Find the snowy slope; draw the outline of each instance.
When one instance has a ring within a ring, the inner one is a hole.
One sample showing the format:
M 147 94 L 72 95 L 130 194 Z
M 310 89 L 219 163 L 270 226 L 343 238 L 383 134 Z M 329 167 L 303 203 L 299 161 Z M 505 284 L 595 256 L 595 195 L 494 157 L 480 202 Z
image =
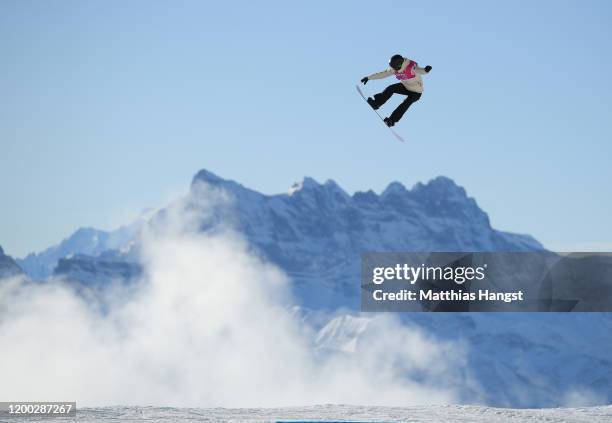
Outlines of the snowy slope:
M 379 407 L 336 405 L 321 405 L 319 406 L 287 408 L 216 409 L 156 407 L 124 407 L 84 408 L 78 409 L 78 421 L 97 423 L 122 421 L 173 422 L 190 422 L 194 421 L 215 422 L 265 422 L 288 421 L 336 421 L 436 423 L 521 423 L 526 422 L 567 423 L 600 423 L 612 421 L 612 407 L 533 409 L 508 409 L 468 406 L 451 406 L 395 407 Z
M 509 407 L 553 407 L 563 405 L 581 405 L 608 404 L 612 402 L 612 358 L 609 353 L 612 349 L 612 315 L 608 313 L 405 313 L 400 316 L 403 323 L 439 340 L 463 342 L 468 350 L 466 366 L 479 386 L 476 390 L 462 388 L 463 395 L 462 400 L 468 402 L 483 402 L 491 405 Z M 358 352 L 364 342 L 371 338 L 369 331 L 375 331 L 379 315 L 369 313 L 360 315 L 339 315 L 320 328 L 316 340 L 317 348 L 321 350 L 333 350 L 349 353 Z

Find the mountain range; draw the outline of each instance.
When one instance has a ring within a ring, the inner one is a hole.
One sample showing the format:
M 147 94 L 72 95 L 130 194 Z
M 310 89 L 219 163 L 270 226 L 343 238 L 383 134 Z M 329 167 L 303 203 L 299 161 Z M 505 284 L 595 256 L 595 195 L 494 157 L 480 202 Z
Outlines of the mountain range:
M 305 320 L 311 319 L 317 333 L 315 340 L 316 348 L 351 354 L 375 327 L 376 315 L 359 313 L 359 288 L 360 254 L 366 251 L 537 251 L 545 248 L 531 236 L 498 231 L 492 227 L 488 216 L 463 189 L 447 177 L 438 177 L 424 184 L 420 183 L 409 189 L 395 181 L 380 194 L 370 191 L 349 194 L 331 179 L 321 184 L 308 176 L 281 195 L 265 195 L 202 169 L 194 177 L 185 200 L 196 216 L 205 216 L 195 226 L 199 232 L 215 231 L 222 224 L 241 234 L 251 250 L 288 274 L 299 311 Z M 403 324 L 417 328 L 439 340 L 455 340 L 465 343 L 468 351 L 466 365 L 480 388 L 480 400 L 493 405 L 524 407 L 558 406 L 577 396 L 589 403 L 612 403 L 612 360 L 609 353 L 612 348 L 612 317 L 605 313 L 407 313 L 399 315 Z M 54 274 L 81 284 L 103 285 L 113 279 L 128 281 L 140 275 L 137 235 L 144 225 L 156 225 L 170 210 L 163 207 L 149 219 L 109 232 L 88 228 L 79 230 L 57 245 L 37 254 L 31 254 L 17 262 L 32 279 L 43 280 Z M 223 192 L 228 201 L 208 201 L 213 194 Z M 316 313 L 326 313 L 327 319 L 311 318 Z M 466 388 L 466 400 L 476 393 Z
M 528 235 L 519 235 L 495 230 L 491 226 L 488 216 L 466 192 L 449 178 L 439 177 L 409 189 L 394 181 L 379 195 L 370 190 L 349 195 L 332 180 L 320 183 L 308 177 L 295 184 L 284 194 L 264 195 L 233 181 L 224 179 L 206 170 L 202 170 L 194 176 L 187 199 L 193 209 L 209 204 L 204 199 L 210 193 L 196 188 L 201 184 L 228 193 L 232 206 L 216 205 L 216 221 L 229 224 L 244 236 L 255 251 L 284 270 L 292 280 L 295 295 L 304 307 L 334 309 L 344 306 L 354 309 L 358 306 L 358 290 L 355 284 L 359 273 L 359 255 L 365 251 L 526 251 L 543 249 L 542 245 Z M 45 279 L 54 273 L 86 283 L 99 282 L 112 278 L 125 279 L 138 273 L 137 263 L 130 253 L 131 242 L 144 222 L 139 221 L 110 232 L 89 228 L 80 229 L 59 244 L 37 254 L 33 253 L 16 262 L 34 279 Z M 151 218 L 153 222 L 166 212 L 163 208 Z M 215 224 L 202 222 L 202 230 L 206 231 Z
M 0 249 L 0 279 L 3 278 L 24 274 L 22 270 L 13 258 L 5 254 L 1 246 Z

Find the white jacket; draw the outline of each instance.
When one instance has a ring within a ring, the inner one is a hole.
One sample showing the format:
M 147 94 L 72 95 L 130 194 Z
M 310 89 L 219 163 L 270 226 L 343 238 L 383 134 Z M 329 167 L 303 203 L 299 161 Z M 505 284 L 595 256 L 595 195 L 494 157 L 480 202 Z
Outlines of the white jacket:
M 410 91 L 419 93 L 423 93 L 423 82 L 421 76 L 422 75 L 427 73 L 424 68 L 419 67 L 416 61 L 405 58 L 403 63 L 398 72 L 391 68 L 384 71 L 375 73 L 368 76 L 368 79 L 380 79 L 395 75 L 398 80 Z

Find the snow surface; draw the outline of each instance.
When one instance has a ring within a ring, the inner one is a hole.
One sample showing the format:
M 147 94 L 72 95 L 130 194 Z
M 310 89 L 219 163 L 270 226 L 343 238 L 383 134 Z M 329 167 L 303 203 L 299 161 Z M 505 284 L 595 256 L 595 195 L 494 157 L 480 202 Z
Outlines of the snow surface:
M 77 408 L 77 421 L 97 423 L 122 421 L 127 422 L 253 422 L 302 421 L 402 422 L 421 423 L 495 423 L 500 422 L 593 423 L 612 421 L 612 406 L 579 408 L 525 409 L 513 409 L 467 406 L 420 406 L 403 408 L 331 405 L 294 408 L 216 409 L 157 407 L 125 407 Z M 41 422 L 74 420 L 70 419 L 46 419 L 39 420 L 27 419 Z

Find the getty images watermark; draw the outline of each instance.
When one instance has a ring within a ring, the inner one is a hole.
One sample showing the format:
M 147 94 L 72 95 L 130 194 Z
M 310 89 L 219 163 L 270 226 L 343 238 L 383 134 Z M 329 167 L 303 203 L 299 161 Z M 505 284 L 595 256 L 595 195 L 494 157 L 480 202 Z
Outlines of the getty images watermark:
M 362 255 L 361 292 L 362 311 L 382 311 L 415 312 L 419 311 L 460 312 L 470 311 L 489 312 L 537 311 L 542 312 L 612 311 L 612 253 L 558 253 L 541 251 L 537 252 L 461 253 L 366 253 Z

